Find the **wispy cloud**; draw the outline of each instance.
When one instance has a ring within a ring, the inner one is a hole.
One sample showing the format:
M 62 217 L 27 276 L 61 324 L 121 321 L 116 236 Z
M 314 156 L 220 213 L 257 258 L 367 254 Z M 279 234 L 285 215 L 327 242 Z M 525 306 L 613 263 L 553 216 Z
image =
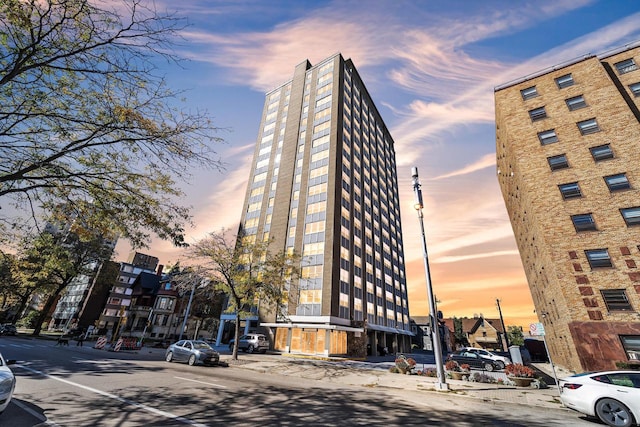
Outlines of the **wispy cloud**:
M 472 164 L 467 165 L 459 170 L 455 170 L 446 174 L 444 174 L 430 179 L 432 180 L 440 180 L 453 177 L 470 174 L 471 173 L 488 168 L 496 166 L 496 160 L 495 153 L 490 153 L 483 156 Z

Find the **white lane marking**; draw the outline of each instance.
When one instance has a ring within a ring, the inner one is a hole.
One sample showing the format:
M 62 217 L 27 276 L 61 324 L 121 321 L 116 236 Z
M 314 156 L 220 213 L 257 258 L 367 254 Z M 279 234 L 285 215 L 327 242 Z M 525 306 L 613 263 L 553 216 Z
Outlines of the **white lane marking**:
M 49 421 L 41 414 L 30 408 L 21 402 L 20 402 L 12 398 L 11 403 L 17 406 L 21 409 L 34 417 L 40 421 L 42 423 L 37 425 L 41 426 L 60 427 L 60 426 L 54 423 Z
M 209 385 L 215 387 L 222 388 L 226 389 L 227 387 L 222 385 L 211 383 L 201 381 L 187 378 L 181 377 L 174 377 L 174 378 L 183 380 L 190 381 L 202 384 Z
M 87 391 L 107 397 L 149 412 L 153 414 L 158 415 L 178 421 L 182 423 L 198 427 L 209 427 L 208 425 L 199 423 L 177 415 L 164 411 L 120 397 L 116 395 L 77 383 L 53 376 L 46 373 L 17 364 L 14 366 L 42 376 L 51 379 L 76 387 L 83 389 Z

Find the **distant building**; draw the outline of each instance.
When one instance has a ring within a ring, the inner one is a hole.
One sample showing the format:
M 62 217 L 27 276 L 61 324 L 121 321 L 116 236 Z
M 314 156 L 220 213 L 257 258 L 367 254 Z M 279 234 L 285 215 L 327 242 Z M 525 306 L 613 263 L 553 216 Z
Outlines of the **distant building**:
M 433 351 L 434 347 L 433 345 L 432 326 L 430 320 L 432 316 L 412 316 L 411 320 L 413 321 L 414 329 L 413 331 L 415 335 L 412 338 L 412 342 L 417 345 L 417 348 L 424 350 Z M 450 352 L 455 349 L 455 343 L 452 330 L 451 332 L 443 319 L 438 319 L 439 331 L 439 335 L 441 343 L 441 348 L 443 352 Z
M 112 284 L 110 291 L 106 299 L 103 303 L 101 313 L 96 324 L 97 330 L 104 334 L 114 335 L 123 318 L 128 316 L 128 312 L 132 302 L 132 286 L 138 276 L 143 272 L 147 273 L 156 274 L 156 268 L 158 268 L 158 258 L 137 252 L 135 252 L 130 255 L 128 262 L 121 262 L 119 265 L 119 272 L 116 279 Z
M 640 137 L 640 45 L 636 44 L 603 54 L 586 56 L 500 86 L 495 89 L 497 173 L 499 182 L 512 225 L 539 320 L 544 325 L 548 347 L 555 363 L 575 371 L 615 369 L 615 362 L 640 359 L 640 160 L 638 148 Z
M 352 61 L 337 54 L 313 66 L 307 60 L 296 66 L 292 80 L 267 93 L 241 220 L 242 229 L 248 237 L 261 241 L 271 240 L 274 251 L 294 250 L 304 257 L 301 263 L 302 277 L 289 288 L 288 318 L 280 319 L 262 307 L 259 326 L 270 335 L 276 349 L 285 352 L 328 355 L 364 355 L 367 348 L 386 347 L 391 351 L 410 351 L 410 329 L 394 142 Z M 219 337 L 228 318 L 223 317 Z
M 178 298 L 178 293 L 168 277 L 161 277 L 156 273 L 141 272 L 135 280 L 131 287 L 132 291 L 132 304 L 128 312 L 127 322 L 121 333 L 130 337 L 156 339 L 175 339 L 180 333 L 185 313 L 176 313 L 176 302 Z
M 501 351 L 505 351 L 504 340 L 505 332 L 502 327 L 501 319 L 488 319 L 481 314 L 476 315 L 472 318 L 459 318 L 462 326 L 462 331 L 467 341 L 466 346 L 482 348 L 489 350 Z M 455 323 L 453 318 L 449 318 L 443 320 L 451 335 L 454 336 L 455 343 Z
M 101 236 L 100 241 L 105 250 L 101 257 L 87 260 L 84 266 L 85 272 L 74 278 L 59 297 L 51 314 L 51 319 L 49 323 L 49 329 L 66 329 L 78 327 L 81 317 L 86 321 L 95 316 L 90 312 L 85 312 L 86 308 L 92 309 L 96 301 L 88 303 L 88 298 L 93 288 L 97 291 L 102 288 L 105 280 L 110 280 L 108 275 L 113 271 L 109 268 L 104 268 L 105 263 L 108 263 L 118 240 L 115 235 L 109 236 Z M 56 223 L 50 222 L 46 224 L 44 232 L 55 236 L 61 245 L 75 245 L 77 241 L 76 232 L 84 226 L 81 219 L 75 218 L 65 223 L 61 222 Z M 102 277 L 99 276 L 102 271 Z

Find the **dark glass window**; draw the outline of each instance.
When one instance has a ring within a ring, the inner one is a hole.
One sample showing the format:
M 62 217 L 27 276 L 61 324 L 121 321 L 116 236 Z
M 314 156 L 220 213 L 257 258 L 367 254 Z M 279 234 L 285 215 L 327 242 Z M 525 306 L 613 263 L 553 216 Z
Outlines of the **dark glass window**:
M 561 89 L 574 85 L 573 84 L 575 83 L 571 74 L 566 74 L 555 79 L 556 84 L 560 90 Z
M 567 158 L 565 154 L 561 154 L 563 155 L 552 156 L 547 158 L 549 165 L 552 171 L 569 167 Z
M 537 91 L 536 86 L 532 86 L 532 87 L 527 88 L 520 91 L 522 96 L 523 100 L 526 100 L 537 97 L 538 95 Z
M 539 107 L 528 112 L 530 117 L 532 121 L 536 121 L 541 120 L 547 117 L 545 107 Z
M 581 95 L 579 96 L 573 97 L 565 100 L 567 106 L 570 111 L 573 111 L 587 106 L 586 102 L 583 96 Z
M 595 118 L 591 119 L 589 119 L 584 121 L 578 122 L 577 125 L 582 135 L 586 135 L 594 133 L 601 131 L 600 130 L 599 126 Z
M 597 249 L 593 250 L 585 250 L 586 256 L 591 268 L 598 268 L 611 267 L 613 266 L 607 249 Z
M 576 231 L 583 231 L 596 230 L 596 226 L 595 222 L 591 213 L 587 213 L 589 214 L 584 214 L 572 215 L 571 218 Z
M 613 64 L 617 70 L 619 74 L 624 74 L 633 71 L 637 70 L 638 68 L 633 59 L 631 58 L 626 60 Z
M 636 97 L 640 96 L 640 82 L 639 82 L 629 85 L 629 87 L 634 96 Z
M 556 133 L 554 129 L 550 129 L 552 130 L 548 130 L 541 132 L 538 133 L 538 137 L 542 145 L 547 145 L 556 142 L 558 142 L 558 138 Z
M 625 289 L 615 289 L 613 290 L 601 290 L 602 296 L 609 311 L 632 310 L 632 307 L 627 297 Z
M 615 174 L 617 175 L 606 176 L 604 179 L 608 187 L 611 192 L 623 190 L 630 188 L 630 184 L 625 174 Z
M 570 183 L 564 184 L 559 185 L 559 189 L 564 199 L 568 199 L 573 198 L 580 197 L 582 196 L 580 188 L 577 182 Z
M 640 207 L 634 207 L 630 208 L 620 209 L 621 214 L 627 225 L 640 225 Z
M 590 148 L 591 154 L 595 161 L 599 161 L 609 159 L 614 157 L 613 151 L 608 143 L 604 145 L 598 146 Z

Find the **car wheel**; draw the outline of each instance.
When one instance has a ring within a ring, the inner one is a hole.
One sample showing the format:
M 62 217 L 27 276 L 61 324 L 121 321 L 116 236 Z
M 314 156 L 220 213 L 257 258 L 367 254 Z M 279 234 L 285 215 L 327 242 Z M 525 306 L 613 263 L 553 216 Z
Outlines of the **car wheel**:
M 233 351 L 234 344 L 233 346 L 233 344 L 229 344 L 229 350 L 232 351 Z
M 195 355 L 191 355 L 188 360 L 188 364 L 191 366 L 195 365 L 196 361 L 196 357 Z
M 254 352 L 254 348 L 253 345 L 249 345 L 246 350 L 247 353 L 252 353 Z
M 173 360 L 173 354 L 172 352 L 168 352 L 165 359 L 168 362 L 172 362 Z
M 501 370 L 505 368 L 505 363 L 501 361 L 497 361 L 498 369 Z
M 486 363 L 485 363 L 484 367 L 486 371 L 491 372 L 494 370 L 494 365 L 488 362 Z
M 597 402 L 595 411 L 599 419 L 607 425 L 615 427 L 628 427 L 634 424 L 634 420 L 629 410 L 625 405 L 618 401 L 610 398 L 606 398 Z

